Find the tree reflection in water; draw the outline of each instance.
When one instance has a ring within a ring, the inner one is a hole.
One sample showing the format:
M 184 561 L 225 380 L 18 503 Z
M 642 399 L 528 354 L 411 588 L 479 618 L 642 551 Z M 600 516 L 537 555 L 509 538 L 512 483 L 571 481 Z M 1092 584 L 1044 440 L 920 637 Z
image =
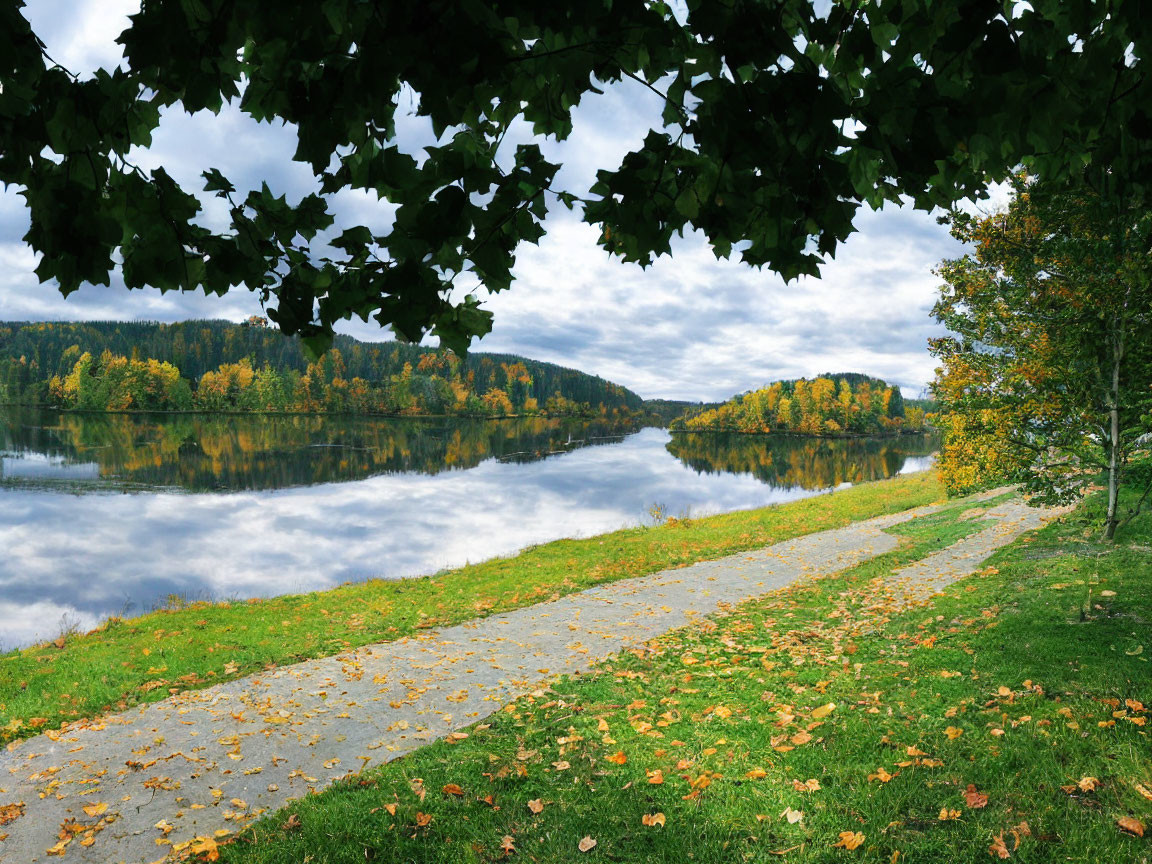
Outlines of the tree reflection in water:
M 937 440 L 929 435 L 909 435 L 896 437 L 831 439 L 773 435 L 754 435 L 735 433 L 674 433 L 667 447 L 670 453 L 686 465 L 701 473 L 747 473 L 772 486 L 812 490 L 833 488 L 844 483 L 857 483 L 890 478 L 909 468 L 926 467 L 928 458 L 937 448 Z M 916 461 L 906 465 L 908 457 L 924 457 L 924 466 Z

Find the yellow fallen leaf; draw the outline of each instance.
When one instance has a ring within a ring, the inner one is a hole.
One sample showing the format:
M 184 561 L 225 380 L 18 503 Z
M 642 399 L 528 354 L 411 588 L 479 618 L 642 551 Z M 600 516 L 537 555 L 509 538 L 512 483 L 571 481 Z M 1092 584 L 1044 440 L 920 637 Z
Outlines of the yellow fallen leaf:
M 585 853 L 594 848 L 597 844 L 596 840 L 589 836 L 586 836 L 580 840 L 578 844 L 578 848 L 580 852 Z
M 607 757 L 605 760 L 621 766 L 627 762 L 627 757 L 622 750 L 618 752 Z
M 544 809 L 544 805 L 541 799 L 535 799 L 528 802 L 527 805 L 531 813 L 538 814 Z
M 104 802 L 99 802 L 87 805 L 84 805 L 82 809 L 88 816 L 94 818 L 100 816 L 106 812 L 108 807 L 108 804 Z
M 1083 776 L 1076 784 L 1080 790 L 1086 792 L 1093 791 L 1098 788 L 1100 784 L 1097 778 L 1090 776 Z
M 839 833 L 839 841 L 833 844 L 833 848 L 843 848 L 849 851 L 857 849 L 865 841 L 865 835 L 860 832 L 844 831 Z
M 642 814 L 642 824 L 648 827 L 665 826 L 666 822 L 665 814 L 662 812 L 658 812 L 654 814 Z
M 962 735 L 964 730 L 961 728 L 952 726 L 948 726 L 944 733 L 950 740 L 954 740 Z
M 944 807 L 942 807 L 939 814 L 939 821 L 951 821 L 960 819 L 961 814 L 959 810 L 951 809 Z
M 830 702 L 817 708 L 812 711 L 810 716 L 814 719 L 821 720 L 827 717 L 834 711 L 836 707 L 835 703 Z

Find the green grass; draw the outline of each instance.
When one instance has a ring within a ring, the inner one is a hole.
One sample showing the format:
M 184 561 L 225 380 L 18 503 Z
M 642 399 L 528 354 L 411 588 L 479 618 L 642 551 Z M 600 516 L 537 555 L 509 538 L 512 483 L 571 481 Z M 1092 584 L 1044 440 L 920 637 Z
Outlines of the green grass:
M 0 656 L 0 744 L 70 722 L 162 698 L 179 691 L 204 687 L 270 667 L 333 654 L 358 646 L 405 636 L 424 628 L 447 625 L 540 602 L 600 584 L 743 551 L 809 533 L 929 503 L 943 496 L 934 474 L 924 472 L 773 507 L 690 520 L 672 520 L 658 527 L 628 529 L 586 539 L 563 540 L 535 547 L 516 556 L 472 565 L 424 578 L 359 583 L 324 592 L 232 603 L 198 604 L 124 620 L 114 619 L 92 633 L 64 636 L 59 645 L 47 644 Z
M 1152 705 L 1152 595 L 1150 591 L 1152 517 L 1135 522 L 1113 550 L 1095 546 L 1094 503 L 1001 552 L 975 575 L 955 584 L 927 607 L 888 601 L 878 577 L 984 526 L 959 518 L 961 507 L 896 527 L 902 547 L 846 572 L 803 582 L 600 665 L 590 674 L 559 679 L 544 693 L 523 698 L 469 731 L 467 740 L 439 743 L 339 784 L 254 825 L 220 853 L 231 864 L 365 862 L 623 861 L 632 862 L 966 862 L 987 860 L 998 837 L 1017 862 L 1141 862 L 1152 860 L 1152 842 L 1122 831 L 1115 820 L 1128 817 L 1152 824 L 1152 803 L 1137 787 L 1152 790 L 1152 751 L 1144 706 Z M 855 851 L 835 847 L 843 831 L 864 836 Z M 663 814 L 662 828 L 643 825 L 644 815 Z M 597 846 L 582 855 L 577 845 L 586 836 Z M 441 792 L 448 783 L 462 788 L 462 798 Z M 422 802 L 412 790 L 418 777 L 427 793 Z M 987 803 L 965 799 L 969 784 Z M 787 807 L 804 814 L 797 823 L 786 818 Z

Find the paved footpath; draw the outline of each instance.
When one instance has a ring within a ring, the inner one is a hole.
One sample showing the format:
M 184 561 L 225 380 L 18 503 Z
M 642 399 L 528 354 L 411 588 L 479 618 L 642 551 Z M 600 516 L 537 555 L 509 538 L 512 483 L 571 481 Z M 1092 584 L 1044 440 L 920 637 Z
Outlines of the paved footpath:
M 1 864 L 34 864 L 41 861 L 153 862 L 196 837 L 224 836 L 259 816 L 351 773 L 384 763 L 475 723 L 551 677 L 587 669 L 592 662 L 651 639 L 724 607 L 780 588 L 806 575 L 835 572 L 896 548 L 898 541 L 882 529 L 936 511 L 925 507 L 795 539 L 752 552 L 601 586 L 552 602 L 276 670 L 175 697 L 114 716 L 88 728 L 41 735 L 0 754 L 0 806 L 24 802 L 23 814 L 0 829 Z M 1041 525 L 1055 513 L 1008 503 L 982 514 L 991 527 L 892 576 L 895 591 L 929 592 L 973 570 L 998 547 Z

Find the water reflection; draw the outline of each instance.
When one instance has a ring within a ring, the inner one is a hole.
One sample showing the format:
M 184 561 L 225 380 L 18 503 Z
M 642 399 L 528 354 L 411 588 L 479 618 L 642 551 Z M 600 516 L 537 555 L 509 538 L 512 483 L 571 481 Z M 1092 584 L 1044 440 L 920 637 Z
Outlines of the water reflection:
M 814 490 L 834 488 L 845 483 L 858 483 L 890 478 L 900 473 L 926 469 L 937 446 L 936 440 L 927 434 L 884 438 L 819 439 L 769 435 L 751 435 L 735 433 L 675 433 L 667 446 L 672 455 L 699 472 L 712 473 L 748 473 L 769 485 Z
M 4 453 L 0 481 L 94 481 L 121 486 L 209 491 L 260 490 L 358 480 L 381 474 L 418 472 L 425 474 L 472 468 L 489 458 L 528 463 L 580 447 L 610 443 L 639 428 L 632 423 L 534 418 L 489 421 L 452 419 L 428 420 L 338 416 L 319 416 L 65 414 L 27 409 L 0 409 L 0 452 Z
M 654 503 L 671 515 L 702 514 L 763 506 L 810 495 L 841 482 L 885 476 L 924 465 L 927 444 L 901 439 L 878 443 L 879 451 L 862 442 L 816 442 L 790 439 L 787 446 L 738 435 L 728 442 L 672 439 L 664 430 L 650 428 L 620 437 L 600 424 L 449 424 L 340 421 L 325 429 L 331 418 L 277 418 L 272 424 L 249 424 L 254 418 L 98 418 L 24 414 L 3 433 L 5 480 L 0 485 L 0 643 L 7 648 L 56 636 L 62 616 L 86 629 L 108 615 L 140 612 L 168 594 L 211 598 L 264 596 L 330 587 L 349 580 L 403 577 L 507 554 L 560 537 L 584 536 L 642 522 Z M 191 433 L 203 455 L 180 450 Z

